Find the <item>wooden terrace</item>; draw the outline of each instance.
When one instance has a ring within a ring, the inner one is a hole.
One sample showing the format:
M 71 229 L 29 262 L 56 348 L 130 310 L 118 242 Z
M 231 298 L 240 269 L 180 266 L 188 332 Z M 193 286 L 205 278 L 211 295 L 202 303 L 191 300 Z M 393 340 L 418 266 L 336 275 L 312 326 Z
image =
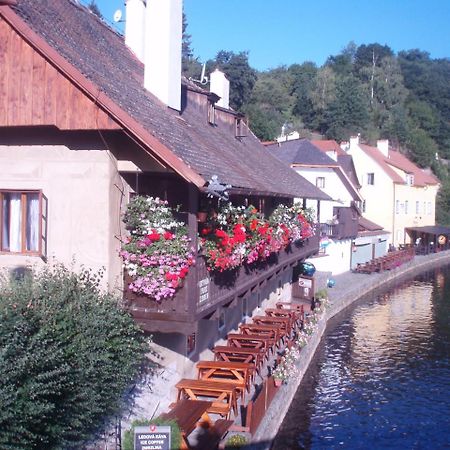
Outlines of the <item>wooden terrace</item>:
M 228 345 L 214 347 L 215 361 L 202 360 L 197 363 L 197 379 L 181 379 L 175 386 L 178 392 L 177 400 L 163 417 L 175 419 L 178 423 L 182 432 L 185 448 L 197 448 L 188 441 L 191 433 L 207 434 L 208 438 L 206 446 L 202 443 L 201 449 L 215 449 L 229 431 L 254 432 L 261 420 L 268 405 L 278 390 L 270 374 L 279 358 L 279 353 L 272 353 L 274 347 L 279 346 L 283 350 L 291 346 L 296 335 L 302 328 L 307 317 L 304 313 L 304 304 L 281 303 L 275 308 L 267 308 L 264 315 L 253 317 L 253 323 L 240 325 L 240 332 L 228 334 Z M 262 397 L 265 405 L 262 410 L 258 405 Z M 258 385 L 255 378 L 257 370 L 260 374 Z M 251 399 L 246 403 L 246 394 L 252 395 Z M 284 334 L 280 334 L 280 329 L 284 329 Z M 267 345 L 267 338 L 272 345 Z

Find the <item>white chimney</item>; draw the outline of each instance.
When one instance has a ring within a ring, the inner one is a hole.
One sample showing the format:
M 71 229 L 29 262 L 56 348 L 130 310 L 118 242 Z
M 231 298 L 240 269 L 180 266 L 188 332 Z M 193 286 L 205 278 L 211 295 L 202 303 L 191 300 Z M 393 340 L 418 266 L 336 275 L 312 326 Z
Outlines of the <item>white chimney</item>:
M 145 23 L 145 4 L 144 0 L 126 0 L 126 10 L 125 33 L 125 43 L 133 52 L 140 61 L 144 63 L 144 45 Z
M 211 73 L 210 78 L 210 91 L 220 97 L 220 100 L 216 104 L 221 107 L 229 109 L 229 95 L 230 83 L 223 72 L 216 68 L 215 71 Z
M 378 140 L 377 143 L 377 147 L 380 152 L 386 157 L 388 157 L 389 146 L 389 142 L 386 138 L 385 140 Z
M 351 136 L 349 142 L 350 140 L 349 147 L 350 150 L 355 147 L 359 145 L 359 135 L 357 136 Z
M 147 0 L 146 14 L 145 51 L 145 62 L 144 87 L 156 96 L 168 106 L 179 111 L 181 107 L 181 63 L 182 41 L 182 0 Z

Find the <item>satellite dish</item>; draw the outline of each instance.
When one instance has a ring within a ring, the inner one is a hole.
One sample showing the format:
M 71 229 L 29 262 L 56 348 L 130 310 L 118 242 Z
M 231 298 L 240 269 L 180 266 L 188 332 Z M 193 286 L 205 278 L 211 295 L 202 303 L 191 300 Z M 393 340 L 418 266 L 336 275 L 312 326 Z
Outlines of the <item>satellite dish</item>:
M 115 21 L 116 23 L 121 21 L 122 17 L 122 12 L 119 8 L 118 10 L 116 10 L 113 16 L 114 23 Z

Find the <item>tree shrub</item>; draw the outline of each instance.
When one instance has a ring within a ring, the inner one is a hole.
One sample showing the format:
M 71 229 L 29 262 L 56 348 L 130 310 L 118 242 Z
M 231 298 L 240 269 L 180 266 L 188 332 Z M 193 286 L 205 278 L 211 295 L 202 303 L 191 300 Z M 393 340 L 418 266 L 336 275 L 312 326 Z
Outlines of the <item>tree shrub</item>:
M 0 448 L 28 449 L 79 448 L 103 426 L 107 418 L 118 412 L 123 403 L 124 394 L 131 385 L 140 368 L 146 346 L 143 334 L 135 324 L 131 317 L 119 308 L 116 299 L 110 295 L 101 293 L 98 286 L 99 276 L 88 271 L 76 274 L 60 266 L 20 280 L 2 278 L 0 285 Z

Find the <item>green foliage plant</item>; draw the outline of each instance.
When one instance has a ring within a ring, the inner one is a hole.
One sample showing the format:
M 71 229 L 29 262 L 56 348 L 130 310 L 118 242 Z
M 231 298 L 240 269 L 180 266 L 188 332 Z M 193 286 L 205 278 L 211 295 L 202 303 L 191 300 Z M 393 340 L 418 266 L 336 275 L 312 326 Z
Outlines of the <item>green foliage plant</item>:
M 87 271 L 75 274 L 62 266 L 58 266 L 19 280 L 3 277 L 0 286 L 0 449 L 68 449 L 83 448 L 85 442 L 95 437 L 97 432 L 102 430 L 109 419 L 119 412 L 124 402 L 124 395 L 129 389 L 140 370 L 146 348 L 144 336 L 131 317 L 117 307 L 117 299 L 99 290 L 100 275 Z
M 147 419 L 138 419 L 134 420 L 131 424 L 131 428 L 125 431 L 122 443 L 122 450 L 134 450 L 134 431 L 135 427 L 142 426 L 154 425 L 159 426 L 171 426 L 171 449 L 177 449 L 181 448 L 181 432 L 177 422 L 174 420 L 165 419 L 160 417 L 151 420 Z
M 231 436 L 226 440 L 225 448 L 228 449 L 237 448 L 242 447 L 248 444 L 248 440 L 244 435 L 240 434 L 235 434 Z

